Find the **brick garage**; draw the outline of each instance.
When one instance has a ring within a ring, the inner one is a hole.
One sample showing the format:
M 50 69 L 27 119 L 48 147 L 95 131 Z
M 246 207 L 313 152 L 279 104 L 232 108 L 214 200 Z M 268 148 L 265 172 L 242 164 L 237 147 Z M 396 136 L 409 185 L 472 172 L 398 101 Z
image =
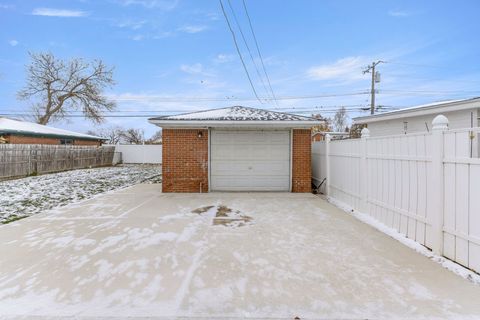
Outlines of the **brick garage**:
M 162 177 L 163 182 L 162 187 L 162 192 L 208 192 L 208 130 L 204 129 L 164 129 L 162 133 Z
M 295 115 L 245 107 L 230 107 L 180 115 L 153 118 L 148 121 L 163 128 L 163 192 L 198 192 L 221 191 L 276 191 L 311 192 L 311 127 L 322 123 L 321 120 Z

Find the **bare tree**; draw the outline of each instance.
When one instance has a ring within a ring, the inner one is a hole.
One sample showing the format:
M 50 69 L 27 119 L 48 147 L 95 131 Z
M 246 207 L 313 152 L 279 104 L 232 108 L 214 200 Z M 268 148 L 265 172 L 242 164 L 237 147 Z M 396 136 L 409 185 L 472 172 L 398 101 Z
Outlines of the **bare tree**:
M 145 141 L 146 144 L 162 144 L 162 132 L 161 130 L 157 130 L 151 137 L 151 138 Z
M 56 58 L 52 53 L 30 53 L 31 63 L 27 67 L 27 82 L 25 87 L 18 92 L 18 98 L 24 100 L 32 100 L 32 106 L 36 122 L 40 124 L 47 124 L 51 121 L 64 119 L 72 111 L 82 111 L 84 117 L 98 124 L 104 120 L 103 112 L 115 109 L 115 103 L 105 98 L 102 94 L 105 88 L 112 87 L 115 83 L 113 79 L 113 68 L 109 68 L 100 60 L 95 60 L 91 62 L 87 62 L 81 59 L 74 59 L 67 61 Z
M 126 143 L 131 144 L 142 144 L 144 141 L 144 131 L 140 129 L 136 129 L 130 128 L 131 129 L 124 130 L 121 135 L 121 139 L 125 141 Z
M 91 130 L 87 131 L 87 134 L 98 136 L 108 139 L 106 142 L 108 144 L 115 144 L 119 143 L 122 137 L 124 130 L 122 127 L 118 126 L 111 126 L 106 128 L 102 128 L 97 131 Z
M 319 114 L 312 114 L 312 118 L 325 121 L 324 122 L 324 123 L 313 127 L 312 129 L 312 133 L 321 132 L 327 132 L 332 131 L 331 126 L 331 119 L 329 118 L 325 118 Z
M 333 124 L 333 129 L 337 132 L 345 132 L 347 127 L 348 117 L 345 107 L 341 107 L 335 114 L 334 116 L 332 126 Z
M 349 132 L 351 138 L 355 139 L 356 138 L 360 138 L 361 136 L 361 131 L 362 129 L 367 127 L 367 125 L 365 124 L 352 124 L 352 125 Z

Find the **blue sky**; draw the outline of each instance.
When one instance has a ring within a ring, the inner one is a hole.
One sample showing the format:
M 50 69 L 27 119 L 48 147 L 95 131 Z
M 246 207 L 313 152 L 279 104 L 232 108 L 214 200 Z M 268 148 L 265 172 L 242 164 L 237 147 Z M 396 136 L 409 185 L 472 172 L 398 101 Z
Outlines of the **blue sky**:
M 352 117 L 363 114 L 357 108 L 370 104 L 367 94 L 345 95 L 369 90 L 370 78 L 361 71 L 372 61 L 379 59 L 388 62 L 379 66 L 383 81 L 378 86 L 377 104 L 398 107 L 403 107 L 435 101 L 480 96 L 480 43 L 479 0 L 438 1 L 355 1 L 300 1 L 246 0 L 249 12 L 273 90 L 279 101 L 256 101 L 242 66 L 217 0 L 30 0 L 14 1 L 0 0 L 0 113 L 25 113 L 29 107 L 28 102 L 16 100 L 16 93 L 24 84 L 28 52 L 50 52 L 62 58 L 80 57 L 88 59 L 98 58 L 115 67 L 116 86 L 105 93 L 119 103 L 116 114 L 162 114 L 235 105 L 243 105 L 309 114 L 315 111 L 332 117 L 331 109 L 346 104 Z M 143 118 L 128 118 L 110 117 L 102 126 L 119 125 L 144 129 L 147 137 L 157 129 Z M 260 65 L 241 0 L 230 0 L 256 61 Z M 241 40 L 239 30 L 235 29 L 248 70 L 261 97 L 268 97 Z M 68 122 L 51 123 L 58 127 L 82 131 L 95 128 L 92 124 L 80 118 L 70 118 Z M 223 0 L 232 25 L 236 27 L 227 0 Z M 305 96 L 324 96 L 310 100 Z

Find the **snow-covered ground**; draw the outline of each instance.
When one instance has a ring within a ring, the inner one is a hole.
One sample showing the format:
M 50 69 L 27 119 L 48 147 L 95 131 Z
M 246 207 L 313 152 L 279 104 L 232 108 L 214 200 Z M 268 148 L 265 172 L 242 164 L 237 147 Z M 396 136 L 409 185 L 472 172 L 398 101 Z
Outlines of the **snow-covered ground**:
M 160 182 L 161 167 L 150 165 L 126 165 L 122 166 L 76 170 L 0 182 L 0 224 L 50 209 L 93 197 L 94 195 L 129 186 L 145 181 Z
M 159 185 L 138 184 L 131 187 L 100 195 L 92 199 L 46 212 L 0 227 L 0 319 L 118 319 L 251 319 L 423 319 L 480 319 L 480 287 L 458 276 L 386 235 L 312 194 L 290 193 L 159 193 Z

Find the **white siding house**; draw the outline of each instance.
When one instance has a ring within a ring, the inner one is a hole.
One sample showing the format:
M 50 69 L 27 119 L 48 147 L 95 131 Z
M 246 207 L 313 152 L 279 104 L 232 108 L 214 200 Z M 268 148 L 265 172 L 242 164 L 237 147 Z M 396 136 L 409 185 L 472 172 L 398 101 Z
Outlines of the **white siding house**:
M 382 136 L 426 132 L 430 131 L 432 121 L 437 115 L 442 114 L 448 118 L 449 122 L 449 129 L 455 129 L 475 127 L 480 127 L 480 98 L 471 98 L 473 99 L 456 100 L 439 102 L 407 108 L 389 112 L 368 116 L 353 118 L 355 124 L 366 124 L 369 130 L 371 136 Z M 477 134 L 473 134 L 471 143 L 472 147 L 472 154 L 478 156 L 479 150 L 479 138 Z
M 353 119 L 356 124 L 367 124 L 371 136 L 380 136 L 430 131 L 432 121 L 437 115 L 442 114 L 449 119 L 449 129 L 456 129 L 480 126 L 479 122 L 480 112 L 480 98 L 474 98 L 472 99 L 447 101 L 417 106 L 369 116 L 359 117 Z

